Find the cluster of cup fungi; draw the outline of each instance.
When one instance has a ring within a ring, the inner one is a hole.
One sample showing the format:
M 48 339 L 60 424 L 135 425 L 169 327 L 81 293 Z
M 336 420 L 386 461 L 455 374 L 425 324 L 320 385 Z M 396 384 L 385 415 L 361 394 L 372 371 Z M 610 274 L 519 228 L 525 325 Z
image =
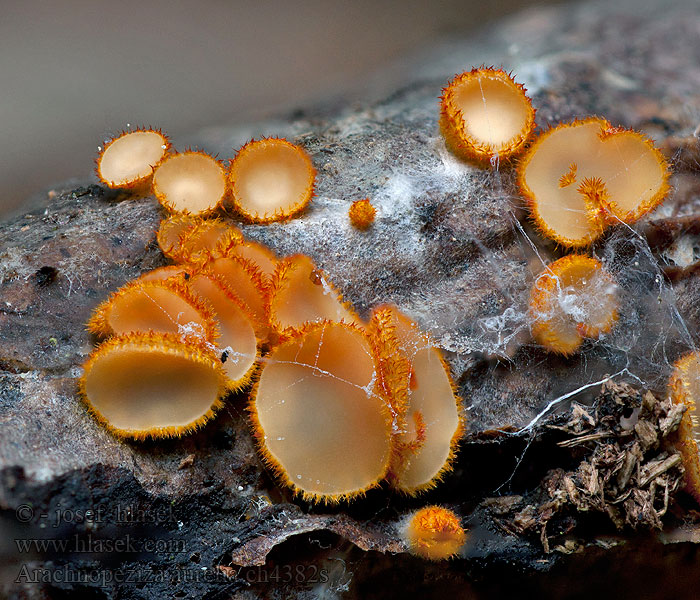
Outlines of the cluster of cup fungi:
M 245 238 L 234 222 L 215 215 L 225 206 L 247 222 L 264 223 L 291 218 L 305 208 L 314 193 L 315 172 L 307 152 L 283 139 L 265 139 L 244 145 L 227 167 L 203 152 L 175 152 L 161 131 L 135 130 L 119 136 L 104 148 L 97 160 L 97 174 L 109 186 L 152 192 L 169 214 L 162 221 L 156 236 L 162 251 L 174 264 L 147 272 L 123 286 L 95 309 L 87 328 L 103 341 L 86 362 L 81 385 L 86 402 L 97 419 L 118 437 L 137 439 L 184 435 L 211 419 L 227 393 L 253 384 L 249 409 L 253 433 L 264 462 L 293 490 L 310 501 L 334 502 L 355 497 L 385 481 L 398 492 L 412 495 L 434 486 L 450 467 L 463 426 L 460 404 L 443 357 L 427 335 L 394 305 L 376 306 L 368 320 L 361 319 L 310 257 L 301 254 L 279 258 L 268 247 Z M 367 198 L 353 203 L 348 214 L 351 223 L 362 231 L 370 227 L 377 213 Z M 440 537 L 445 522 L 432 520 L 432 535 Z
M 226 393 L 251 384 L 249 412 L 260 455 L 281 481 L 309 501 L 333 502 L 352 499 L 385 481 L 394 489 L 411 496 L 433 487 L 450 467 L 465 422 L 444 358 L 426 334 L 394 305 L 375 306 L 368 321 L 360 318 L 308 255 L 277 257 L 268 247 L 246 239 L 233 222 L 215 216 L 224 206 L 245 222 L 264 223 L 292 218 L 303 211 L 313 196 L 316 173 L 305 150 L 283 139 L 267 138 L 245 144 L 227 166 L 203 152 L 175 152 L 161 131 L 137 130 L 120 135 L 104 148 L 97 160 L 97 175 L 109 187 L 150 190 L 169 214 L 156 234 L 161 249 L 174 263 L 147 273 L 119 290 L 97 308 L 88 326 L 95 335 L 106 339 L 86 362 L 81 390 L 94 416 L 117 436 L 139 439 L 183 435 L 210 420 Z M 566 356 L 576 352 L 585 338 L 596 338 L 610 331 L 618 316 L 617 285 L 602 263 L 584 251 L 611 225 L 634 222 L 661 204 L 668 192 L 668 166 L 652 142 L 639 132 L 613 127 L 606 120 L 594 117 L 558 125 L 535 137 L 535 111 L 524 87 L 502 70 L 482 67 L 459 75 L 443 90 L 439 125 L 448 148 L 458 157 L 486 168 L 517 158 L 517 182 L 538 232 L 565 248 L 577 250 L 547 266 L 533 284 L 529 306 L 533 338 L 548 350 Z M 403 530 L 412 552 L 434 561 L 455 555 L 466 539 L 458 517 L 449 509 L 433 506 L 414 513 Z M 670 387 L 674 398 L 692 408 L 700 392 L 700 356 L 692 355 L 678 362 Z M 368 198 L 353 202 L 348 217 L 357 229 L 369 229 L 377 213 Z M 700 491 L 700 462 L 695 441 L 686 454 L 696 467 L 686 468 Z M 697 436 L 700 429 L 688 410 L 682 428 Z

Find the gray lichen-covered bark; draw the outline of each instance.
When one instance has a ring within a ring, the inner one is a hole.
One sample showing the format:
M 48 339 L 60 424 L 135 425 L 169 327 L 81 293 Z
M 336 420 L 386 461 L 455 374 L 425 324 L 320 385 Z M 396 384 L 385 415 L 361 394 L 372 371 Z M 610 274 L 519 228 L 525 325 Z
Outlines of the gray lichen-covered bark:
M 468 430 L 455 470 L 433 493 L 411 501 L 379 489 L 351 506 L 309 507 L 275 486 L 256 455 L 246 422 L 245 394 L 230 398 L 216 419 L 199 433 L 182 439 L 138 444 L 116 440 L 91 418 L 77 394 L 76 377 L 93 344 L 83 325 L 98 302 L 140 273 L 166 263 L 154 239 L 162 212 L 152 198 L 130 198 L 90 184 L 53 193 L 46 208 L 0 225 L 0 523 L 7 539 L 61 538 L 94 534 L 95 539 L 161 540 L 157 551 L 81 552 L 77 549 L 24 553 L 11 543 L 2 572 L 5 593 L 17 596 L 89 589 L 98 597 L 178 597 L 259 596 L 284 585 L 300 594 L 342 593 L 365 598 L 425 579 L 441 591 L 503 592 L 490 577 L 503 572 L 524 584 L 514 573 L 554 569 L 552 578 L 626 556 L 628 546 L 565 559 L 566 545 L 551 554 L 544 525 L 531 536 L 495 526 L 496 516 L 542 504 L 527 496 L 552 469 L 578 464 L 582 456 L 551 452 L 537 417 L 548 404 L 580 388 L 577 400 L 585 402 L 609 375 L 661 396 L 673 361 L 695 344 L 700 326 L 697 242 L 700 196 L 697 144 L 692 135 L 700 120 L 700 18 L 694 1 L 645 6 L 629 2 L 611 6 L 595 3 L 538 10 L 517 16 L 467 40 L 452 40 L 414 60 L 402 87 L 386 98 L 351 107 L 323 106 L 245 126 L 211 128 L 189 141 L 226 158 L 251 136 L 284 135 L 307 148 L 318 171 L 316 199 L 301 218 L 264 226 L 240 225 L 248 237 L 265 242 L 281 255 L 303 252 L 313 257 L 363 317 L 376 303 L 395 302 L 429 331 L 445 353 L 466 406 Z M 623 310 L 615 330 L 571 359 L 555 358 L 538 348 L 530 338 L 526 308 L 530 286 L 544 264 L 563 254 L 533 231 L 514 183 L 512 166 L 483 171 L 454 159 L 445 148 L 437 127 L 439 91 L 453 74 L 482 63 L 501 64 L 529 88 L 541 127 L 594 113 L 649 134 L 674 157 L 673 193 L 664 206 L 638 226 L 614 229 L 594 248 L 620 283 Z M 404 554 L 396 525 L 405 511 L 429 502 L 445 502 L 456 507 L 474 533 L 463 557 L 446 565 L 428 565 Z M 17 576 L 25 567 L 105 574 L 101 580 L 35 583 Z M 351 228 L 346 214 L 351 201 L 369 196 L 378 211 L 376 223 L 365 233 Z M 646 539 L 649 565 L 673 554 Z M 530 435 L 495 437 L 494 429 L 525 430 Z M 138 575 L 119 586 L 112 576 L 120 570 Z M 103 518 L 78 518 L 76 511 L 101 510 Z M 509 500 L 481 502 L 486 496 L 508 495 Z M 677 554 L 695 554 L 694 547 L 679 545 Z M 117 518 L 128 507 L 136 516 L 130 520 Z

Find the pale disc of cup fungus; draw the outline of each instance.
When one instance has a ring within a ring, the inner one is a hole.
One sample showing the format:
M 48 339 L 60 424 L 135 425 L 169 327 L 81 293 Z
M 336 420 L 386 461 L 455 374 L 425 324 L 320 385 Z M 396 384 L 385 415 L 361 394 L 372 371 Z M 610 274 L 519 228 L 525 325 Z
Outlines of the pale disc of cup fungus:
M 171 212 L 178 212 L 196 215 L 207 215 L 220 207 L 225 197 L 227 189 L 225 170 L 219 161 L 204 152 L 188 151 L 168 156 L 154 172 L 153 181 L 153 192 L 160 203 Z
M 632 223 L 658 206 L 667 196 L 669 171 L 665 159 L 649 139 L 639 132 L 612 127 L 604 118 L 593 117 L 557 126 L 540 135 L 523 156 L 518 165 L 518 186 L 529 204 L 533 221 L 542 234 L 566 247 L 584 247 L 599 237 L 608 225 L 619 222 Z
M 256 141 L 252 141 L 242 147 L 230 164 L 229 176 L 234 206 L 243 217 L 251 222 L 264 223 L 286 219 L 303 210 L 310 201 L 314 193 L 315 171 L 310 158 L 304 150 L 284 139 L 267 138 Z
M 298 254 L 281 260 L 272 279 L 270 290 L 270 318 L 274 328 L 284 337 L 303 327 L 307 323 L 326 320 L 336 322 L 361 323 L 360 319 L 349 305 L 343 302 L 341 294 L 332 286 L 327 277 L 314 263 L 309 256 Z
M 107 144 L 98 157 L 96 163 L 96 172 L 101 182 L 112 188 L 130 188 L 147 182 L 151 177 L 155 168 L 161 163 L 170 147 L 167 137 L 159 131 L 145 129 L 125 132 Z
M 570 355 L 578 349 L 585 338 L 596 338 L 602 334 L 609 332 L 617 319 L 619 302 L 617 284 L 598 259 L 578 254 L 563 257 L 551 264 L 538 276 L 531 291 L 530 304 L 531 330 L 535 340 L 549 350 L 564 355 Z
M 681 453 L 685 472 L 686 489 L 700 504 L 700 460 L 698 444 L 700 437 L 700 422 L 698 412 L 698 400 L 700 400 L 700 352 L 692 352 L 682 357 L 675 363 L 673 372 L 669 381 L 669 395 L 674 403 L 686 405 L 687 409 L 683 416 L 676 435 L 676 445 Z
M 253 316 L 258 327 L 256 333 L 261 340 L 265 340 L 269 332 L 268 294 L 269 290 L 262 273 L 255 263 L 239 256 L 230 256 L 216 259 L 207 264 L 207 270 L 219 277 L 224 284 L 244 303 L 249 313 Z
M 219 359 L 202 344 L 199 338 L 185 339 L 169 334 L 132 333 L 124 336 L 113 337 L 95 350 L 84 366 L 84 374 L 81 380 L 81 390 L 86 402 L 99 421 L 109 430 L 118 436 L 138 439 L 180 436 L 198 428 L 213 416 L 215 410 L 221 406 L 221 397 L 225 393 L 224 376 Z
M 194 292 L 207 302 L 212 311 L 220 333 L 217 344 L 230 389 L 239 389 L 246 385 L 251 379 L 258 356 L 258 341 L 256 337 L 253 317 L 248 312 L 243 302 L 220 281 L 214 276 L 210 276 L 203 272 L 193 274 L 187 282 Z
M 376 365 L 368 338 L 364 331 L 351 325 L 326 322 L 309 326 L 293 338 L 272 350 L 264 363 L 251 407 L 254 430 L 262 456 L 286 484 L 309 500 L 334 502 L 356 496 L 377 485 L 386 475 L 391 452 L 391 423 L 384 400 L 376 385 Z
M 405 493 L 414 494 L 432 488 L 451 467 L 458 441 L 463 431 L 463 422 L 460 413 L 460 401 L 456 394 L 447 366 L 438 350 L 427 335 L 419 330 L 418 326 L 399 311 L 396 307 L 386 305 L 375 308 L 369 328 L 373 336 L 380 339 L 380 343 L 375 343 L 375 348 L 394 351 L 394 356 L 379 356 L 382 369 L 405 374 L 405 381 L 390 382 L 388 386 L 395 388 L 389 402 L 396 413 L 395 420 L 399 427 L 394 436 L 394 450 L 388 478 L 394 488 Z
M 223 364 L 227 379 L 227 387 L 232 390 L 237 390 L 245 386 L 251 379 L 258 356 L 258 342 L 255 332 L 257 328 L 255 320 L 245 305 L 227 285 L 217 276 L 204 269 L 179 265 L 172 265 L 153 270 L 143 274 L 137 281 L 143 282 L 156 281 L 166 281 L 187 288 L 201 301 L 205 303 L 219 336 L 216 340 L 216 346 L 211 345 L 212 350 L 216 349 Z
M 101 336 L 139 331 L 144 332 L 149 331 L 193 335 L 198 335 L 209 341 L 216 339 L 218 332 L 210 310 L 189 288 L 185 283 L 171 279 L 146 281 L 142 279 L 128 283 L 97 307 L 88 323 L 88 329 L 96 335 Z
M 512 77 L 501 69 L 487 68 L 477 68 L 456 76 L 443 91 L 441 102 L 440 128 L 449 149 L 461 157 L 486 166 L 493 160 L 506 160 L 523 149 L 534 128 L 535 111 L 524 87 L 514 81 Z
M 466 541 L 466 532 L 462 527 L 459 517 L 451 510 L 438 506 L 427 506 L 415 512 L 410 518 L 404 527 L 403 534 L 411 553 L 433 561 L 444 560 L 455 556 Z

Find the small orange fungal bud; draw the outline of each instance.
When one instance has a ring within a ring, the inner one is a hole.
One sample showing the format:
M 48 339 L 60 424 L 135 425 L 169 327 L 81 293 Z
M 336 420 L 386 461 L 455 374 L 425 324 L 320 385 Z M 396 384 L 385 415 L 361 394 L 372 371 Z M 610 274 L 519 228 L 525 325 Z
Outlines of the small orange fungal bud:
M 203 152 L 188 151 L 168 156 L 155 171 L 153 178 L 153 190 L 156 197 L 163 206 L 172 212 L 199 215 L 207 215 L 220 207 L 226 194 L 227 186 L 225 170 L 219 161 Z
M 357 496 L 378 485 L 385 475 L 389 464 L 391 441 L 391 424 L 385 402 L 377 385 L 377 367 L 367 334 L 360 328 L 347 324 L 325 322 L 308 326 L 291 339 L 273 349 L 264 363 L 250 408 L 256 437 L 263 458 L 285 483 L 306 499 L 318 501 L 333 502 Z
M 533 286 L 530 298 L 530 315 L 533 321 L 531 327 L 534 339 L 551 351 L 564 355 L 570 355 L 578 349 L 585 337 L 594 338 L 610 331 L 618 315 L 618 287 L 614 280 L 597 259 L 577 254 L 573 254 L 562 258 L 549 265 L 536 280 Z
M 456 76 L 443 91 L 441 103 L 440 128 L 449 149 L 463 158 L 487 165 L 495 159 L 505 160 L 522 150 L 534 128 L 535 111 L 524 87 L 501 69 L 487 68 L 478 68 Z
M 170 147 L 170 143 L 166 136 L 158 130 L 139 129 L 133 131 L 125 132 L 108 143 L 97 158 L 96 165 L 96 172 L 101 182 L 111 188 L 132 187 L 147 183 L 153 174 L 154 169 L 161 163 Z
M 686 489 L 700 504 L 700 459 L 698 443 L 700 442 L 700 421 L 698 413 L 698 400 L 700 400 L 700 352 L 695 351 L 681 357 L 675 364 L 668 386 L 669 396 L 674 403 L 686 405 L 687 409 L 682 418 L 676 436 L 676 445 L 682 456 L 685 473 Z
M 427 334 L 420 331 L 418 326 L 393 306 L 380 306 L 375 309 L 369 327 L 380 366 L 379 382 L 384 388 L 394 417 L 393 452 L 388 478 L 392 486 L 399 491 L 412 495 L 434 487 L 451 466 L 464 425 L 460 412 L 460 403 L 449 373 L 449 368 Z
M 267 138 L 257 141 L 252 141 L 243 146 L 231 162 L 229 172 L 229 178 L 233 196 L 233 204 L 242 216 L 251 222 L 264 223 L 281 220 L 292 216 L 304 209 L 314 194 L 315 171 L 310 158 L 304 150 L 284 139 Z
M 85 364 L 80 384 L 82 394 L 91 411 L 104 426 L 119 437 L 141 439 L 180 436 L 198 428 L 212 417 L 216 409 L 222 405 L 221 398 L 225 391 L 225 380 L 220 361 L 198 338 L 182 339 L 171 334 L 132 333 L 112 338 L 98 347 Z
M 457 515 L 451 510 L 438 506 L 427 506 L 413 514 L 405 528 L 404 533 L 410 552 L 426 559 L 436 561 L 448 559 L 456 555 L 466 540 L 466 534 Z
M 518 166 L 518 186 L 530 205 L 532 219 L 543 234 L 560 244 L 570 247 L 582 247 L 588 245 L 601 235 L 607 226 L 617 222 L 632 223 L 658 206 L 667 196 L 669 171 L 665 159 L 649 139 L 639 132 L 612 127 L 604 118 L 593 117 L 557 126 L 540 135 L 523 156 Z
M 351 224 L 358 229 L 362 230 L 366 229 L 374 222 L 376 211 L 370 202 L 369 198 L 355 201 L 351 204 L 349 211 L 349 216 Z

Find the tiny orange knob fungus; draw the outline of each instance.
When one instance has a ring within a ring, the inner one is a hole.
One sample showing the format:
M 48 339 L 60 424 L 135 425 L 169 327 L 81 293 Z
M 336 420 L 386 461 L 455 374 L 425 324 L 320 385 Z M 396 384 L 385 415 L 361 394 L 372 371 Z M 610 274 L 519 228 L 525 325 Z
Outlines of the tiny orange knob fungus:
M 700 400 L 700 352 L 695 351 L 681 357 L 674 365 L 674 369 L 669 381 L 668 389 L 671 400 L 676 404 L 682 404 L 688 407 L 682 418 L 677 434 L 677 446 L 682 456 L 685 471 L 686 487 L 687 491 L 700 503 L 700 459 L 698 443 L 700 439 L 700 422 L 698 412 L 698 400 Z
M 614 280 L 597 259 L 578 254 L 573 254 L 562 258 L 549 265 L 536 279 L 531 292 L 529 309 L 532 320 L 531 330 L 536 341 L 551 351 L 564 355 L 569 355 L 575 352 L 586 337 L 595 338 L 610 331 L 618 315 L 618 287 Z
M 351 205 L 348 213 L 351 224 L 357 229 L 364 230 L 370 227 L 374 221 L 376 214 L 376 210 L 370 202 L 369 198 L 354 201 Z
M 466 541 L 466 532 L 462 527 L 459 517 L 451 510 L 438 506 L 429 506 L 419 510 L 412 515 L 404 530 L 404 534 L 411 553 L 433 561 L 445 560 L 455 556 Z
M 315 177 L 315 170 L 308 154 L 300 147 L 280 138 L 266 138 L 256 141 L 251 141 L 243 146 L 231 162 L 229 170 L 229 180 L 232 192 L 234 206 L 243 218 L 253 223 L 267 223 L 288 218 L 302 211 L 310 201 L 314 193 Z
M 543 235 L 566 247 L 585 247 L 600 236 L 608 225 L 618 222 L 632 223 L 658 206 L 665 198 L 669 190 L 669 169 L 661 153 L 647 137 L 637 131 L 615 128 L 603 118 L 592 117 L 559 125 L 540 135 L 528 149 L 518 164 L 518 186 L 529 204 L 533 221 Z
M 449 149 L 462 158 L 487 166 L 496 160 L 506 160 L 523 149 L 534 128 L 535 111 L 524 87 L 516 82 L 510 75 L 501 69 L 481 67 L 457 75 L 443 91 L 441 98 L 440 128 Z
M 153 174 L 154 169 L 161 163 L 170 148 L 170 143 L 167 137 L 159 130 L 139 129 L 123 133 L 108 143 L 101 152 L 96 161 L 96 172 L 101 182 L 111 188 L 132 188 L 148 182 Z

